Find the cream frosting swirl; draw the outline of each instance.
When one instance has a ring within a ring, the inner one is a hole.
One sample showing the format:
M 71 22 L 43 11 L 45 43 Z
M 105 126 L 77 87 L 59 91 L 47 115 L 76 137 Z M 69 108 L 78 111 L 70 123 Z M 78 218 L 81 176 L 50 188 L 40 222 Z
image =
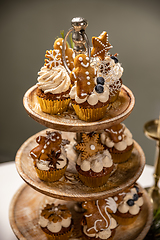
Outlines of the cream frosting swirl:
M 68 74 L 63 66 L 60 65 L 56 67 L 52 67 L 52 69 L 50 69 L 45 66 L 44 65 L 38 73 L 39 76 L 37 80 L 38 80 L 37 86 L 46 94 L 46 93 L 59 94 L 68 90 L 69 90 L 71 83 L 70 78 Z
M 77 163 L 83 171 L 87 171 L 92 170 L 94 172 L 98 173 L 102 171 L 103 169 L 103 167 L 109 168 L 110 167 L 113 165 L 113 161 L 111 155 L 108 150 L 105 150 L 101 153 L 97 153 L 97 154 L 90 157 L 84 160 L 81 159 L 81 155 L 78 156 Z
M 113 142 L 110 138 L 107 132 L 103 131 L 105 132 L 101 133 L 101 140 L 102 144 L 106 145 L 107 147 L 111 148 L 113 147 L 119 151 L 122 151 L 126 149 L 128 147 L 126 146 L 131 146 L 133 144 L 133 140 L 132 135 L 128 128 L 123 124 L 125 128 L 124 129 L 123 139 L 117 143 Z
M 94 88 L 93 91 L 90 95 L 89 95 L 84 98 L 80 98 L 77 96 L 76 85 L 77 85 L 75 81 L 75 84 L 72 88 L 69 94 L 71 99 L 73 99 L 79 104 L 84 103 L 86 100 L 88 103 L 88 104 L 93 106 L 97 104 L 98 102 L 99 101 L 103 103 L 107 102 L 109 99 L 109 90 L 108 86 L 104 86 L 104 90 L 103 93 L 97 93 Z

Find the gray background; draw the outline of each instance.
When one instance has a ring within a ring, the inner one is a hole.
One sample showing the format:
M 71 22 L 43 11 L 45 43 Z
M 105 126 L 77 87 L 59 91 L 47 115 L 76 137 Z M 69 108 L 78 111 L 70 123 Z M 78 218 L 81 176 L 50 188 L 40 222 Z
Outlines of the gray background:
M 119 59 L 124 69 L 124 73 L 122 79 L 124 84 L 131 89 L 135 96 L 136 100 L 135 108 L 125 123 L 132 133 L 134 138 L 142 147 L 146 156 L 146 160 L 148 164 L 154 164 L 155 146 L 155 142 L 146 138 L 143 132 L 143 125 L 148 121 L 159 117 L 160 109 L 160 98 L 159 94 L 160 80 L 160 1 L 156 0 L 149 1 L 133 0 L 135 1 L 114 0 L 110 1 L 106 0 L 73 0 L 64 1 L 46 0 L 35 0 L 7 1 L 1 2 L 0 15 L 0 51 L 1 81 L 0 108 L 1 112 L 0 123 L 0 162 L 14 160 L 16 152 L 23 142 L 31 136 L 44 128 L 32 119 L 28 117 L 22 102 L 23 96 L 28 89 L 36 83 L 37 73 L 44 62 L 44 57 L 45 51 L 51 49 L 55 38 L 60 35 L 60 30 L 67 32 L 70 27 L 70 22 L 73 17 L 80 16 L 85 17 L 88 21 L 87 33 L 90 40 L 93 35 L 98 36 L 105 29 L 109 35 L 109 41 L 114 47 L 110 52 L 119 54 Z

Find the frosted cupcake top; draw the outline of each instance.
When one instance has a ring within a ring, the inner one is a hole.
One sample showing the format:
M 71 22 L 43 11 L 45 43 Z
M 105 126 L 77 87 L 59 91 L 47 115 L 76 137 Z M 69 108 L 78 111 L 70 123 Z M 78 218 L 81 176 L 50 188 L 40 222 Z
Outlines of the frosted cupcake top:
M 47 130 L 46 134 L 48 135 L 44 136 L 41 136 L 37 137 L 36 142 L 39 144 L 35 148 L 30 151 L 30 154 L 33 159 L 35 164 L 38 169 L 42 170 L 46 170 L 46 171 L 52 168 L 53 169 L 62 169 L 67 163 L 67 159 L 66 154 L 63 147 L 64 140 L 62 140 L 61 135 L 59 132 L 48 132 Z
M 135 185 L 134 187 L 129 190 L 129 191 L 124 193 L 124 197 L 122 201 L 122 202 L 119 203 L 118 207 L 118 211 L 121 213 L 130 213 L 132 215 L 137 215 L 139 213 L 140 209 L 143 204 L 143 200 L 142 193 L 139 192 L 139 188 Z
M 65 205 L 60 205 L 60 204 L 56 206 L 57 205 L 51 204 L 47 204 L 45 208 L 42 211 L 40 215 L 39 222 L 38 222 L 41 227 L 43 228 L 47 228 L 50 232 L 55 233 L 56 233 L 60 232 L 63 227 L 66 228 L 70 226 L 71 224 L 71 213 Z
M 123 124 L 120 123 L 120 124 L 115 125 L 107 129 L 102 133 L 101 134 L 101 142 L 109 148 L 111 148 L 113 147 L 119 151 L 122 151 L 126 149 L 128 147 L 126 146 L 131 146 L 133 144 L 133 140 L 132 135 L 128 128 Z
M 52 67 L 52 69 L 50 69 L 45 66 L 43 66 L 38 74 L 39 74 L 38 81 L 37 85 L 39 89 L 41 89 L 46 95 L 46 93 L 59 94 L 68 90 L 69 90 L 71 83 L 70 79 L 65 69 L 62 65 L 60 65 L 56 67 Z

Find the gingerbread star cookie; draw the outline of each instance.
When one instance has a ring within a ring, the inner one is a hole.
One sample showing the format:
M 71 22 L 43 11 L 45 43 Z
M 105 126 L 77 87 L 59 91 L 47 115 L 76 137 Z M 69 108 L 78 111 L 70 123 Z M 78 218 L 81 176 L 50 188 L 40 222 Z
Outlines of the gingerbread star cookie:
M 107 55 L 107 53 L 112 47 L 112 46 L 108 41 L 108 36 L 107 32 L 103 31 L 99 37 L 92 37 L 92 43 L 93 47 L 91 53 L 91 57 L 98 57 L 102 60 L 104 60 Z
M 82 134 L 82 140 L 84 141 L 76 145 L 76 149 L 81 151 L 81 158 L 82 160 L 87 159 L 87 158 L 92 156 L 98 152 L 101 151 L 103 151 L 104 148 L 102 144 L 98 143 L 99 139 L 99 134 L 94 134 L 91 136 L 88 135 L 90 134 Z

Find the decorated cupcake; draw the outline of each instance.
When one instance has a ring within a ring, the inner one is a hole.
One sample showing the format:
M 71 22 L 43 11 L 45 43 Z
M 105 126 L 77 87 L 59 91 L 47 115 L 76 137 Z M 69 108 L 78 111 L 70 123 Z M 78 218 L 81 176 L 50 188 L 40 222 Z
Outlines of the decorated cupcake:
M 104 31 L 99 37 L 92 37 L 92 43 L 93 47 L 91 52 L 92 60 L 92 65 L 96 68 L 97 72 L 97 76 L 102 78 L 105 82 L 105 83 L 109 88 L 110 99 L 110 103 L 115 101 L 118 97 L 121 90 L 122 83 L 122 79 L 121 78 L 123 73 L 123 69 L 120 64 L 117 57 L 117 54 L 113 55 L 109 54 L 108 52 L 112 47 L 110 43 L 108 41 L 108 36 L 107 32 Z
M 64 139 L 63 141 L 59 132 L 46 132 L 48 136 L 41 136 L 37 137 L 36 142 L 39 144 L 35 148 L 30 151 L 30 154 L 34 161 L 34 165 L 37 173 L 40 179 L 45 181 L 52 182 L 59 180 L 64 174 L 66 170 L 68 164 L 68 160 L 65 152 L 63 146 L 65 143 Z
M 118 224 L 123 225 L 128 225 L 133 223 L 136 219 L 141 211 L 143 204 L 143 195 L 140 191 L 138 186 L 136 184 L 127 190 L 123 193 L 120 193 L 124 196 L 122 201 L 118 204 L 117 210 L 113 215 L 113 217 L 117 220 Z
M 116 221 L 110 214 L 116 212 L 117 208 L 117 204 L 113 198 L 109 197 L 110 198 L 100 200 L 92 201 L 87 201 L 82 204 L 82 207 L 86 210 L 84 214 L 81 222 L 82 228 L 83 238 L 91 240 L 92 239 L 96 239 L 100 240 L 103 239 L 111 240 L 113 237 L 115 233 L 116 229 L 118 225 Z
M 43 112 L 50 114 L 60 114 L 67 110 L 68 104 L 69 106 L 70 99 L 69 95 L 71 83 L 70 78 L 63 64 L 62 55 L 62 49 L 63 39 L 59 38 L 55 41 L 54 46 L 54 50 L 46 51 L 46 55 L 44 56 L 48 59 L 45 59 L 45 64 L 38 73 L 39 76 L 37 80 L 38 80 L 37 87 L 37 98 Z M 72 71 L 73 65 L 73 50 L 66 45 L 66 61 L 68 65 L 68 66 Z
M 80 54 L 75 57 L 74 62 L 75 69 L 71 72 L 70 76 L 73 86 L 70 92 L 70 97 L 72 100 L 72 104 L 75 111 L 77 115 L 81 120 L 88 121 L 95 121 L 103 118 L 105 115 L 109 102 L 109 87 L 103 84 L 105 83 L 96 78 L 97 74 L 95 69 L 94 68 L 90 66 L 90 61 L 89 57 L 84 54 Z
M 133 142 L 132 134 L 124 124 L 120 123 L 109 128 L 104 130 L 104 131 L 101 135 L 101 141 L 109 151 L 111 153 L 113 160 L 114 163 L 121 163 L 127 161 L 128 159 L 131 155 L 134 143 Z
M 113 162 L 110 154 L 108 150 L 104 150 L 103 145 L 99 143 L 99 134 L 82 134 L 82 141 L 76 145 L 76 148 L 79 152 L 80 153 L 76 164 L 76 168 L 78 172 L 80 180 L 87 186 L 92 187 L 96 187 L 103 186 L 107 181 L 113 169 Z
M 40 222 L 38 222 L 41 228 L 49 240 L 66 240 L 70 237 L 73 230 L 72 216 L 71 213 L 68 208 L 64 205 L 58 204 L 60 205 L 54 205 L 53 203 L 51 204 L 47 204 L 42 210 L 40 214 L 39 221 Z

